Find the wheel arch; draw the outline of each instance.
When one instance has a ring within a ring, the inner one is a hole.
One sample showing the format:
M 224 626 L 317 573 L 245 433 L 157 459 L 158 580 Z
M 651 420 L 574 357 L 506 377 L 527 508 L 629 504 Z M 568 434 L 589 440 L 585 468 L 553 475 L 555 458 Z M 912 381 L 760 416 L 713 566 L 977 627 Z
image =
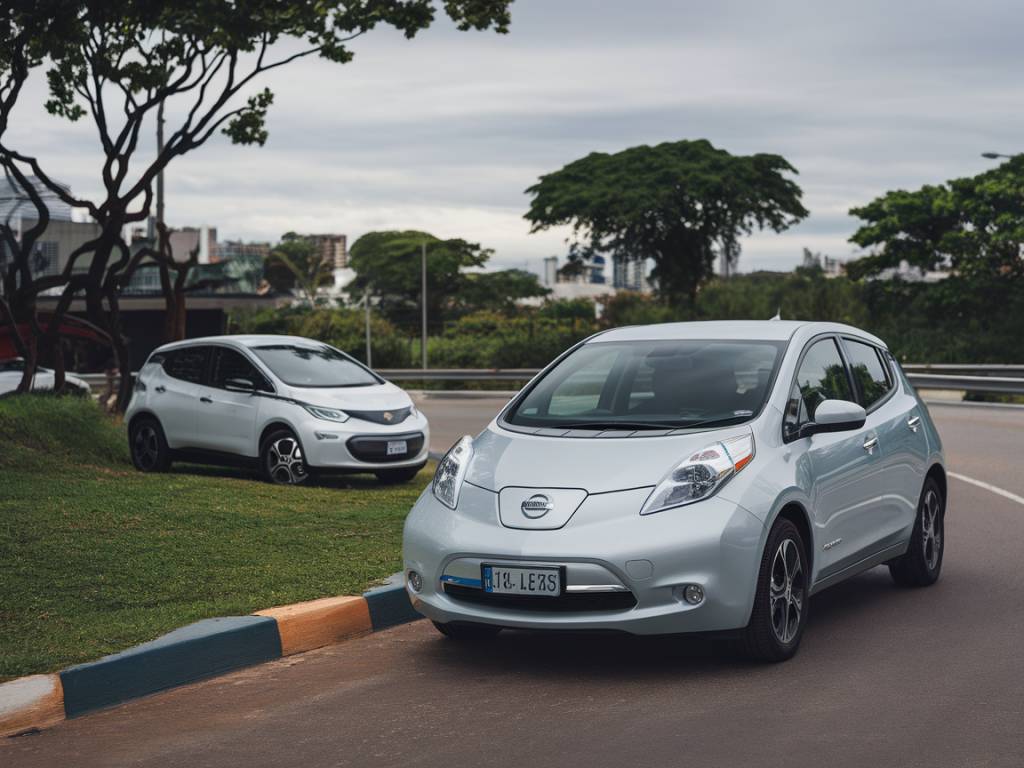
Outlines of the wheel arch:
M 948 506 L 948 488 L 946 471 L 940 462 L 934 462 L 931 466 L 926 474 L 926 479 L 934 479 L 938 485 L 942 494 L 942 499 L 944 507 Z
M 160 418 L 153 411 L 146 409 L 148 410 L 141 410 L 134 414 L 133 414 L 128 423 L 127 430 L 130 436 L 132 428 L 141 420 L 146 419 L 151 419 L 157 422 L 164 434 L 166 440 L 166 430 L 164 430 Z
M 797 528 L 805 542 L 805 552 L 808 562 L 808 572 L 814 575 L 815 559 L 815 552 L 813 532 L 807 510 L 800 502 L 791 500 L 785 503 L 771 521 L 771 525 L 767 527 L 768 533 L 777 520 L 784 518 L 793 523 Z
M 274 431 L 278 429 L 286 429 L 294 435 L 301 445 L 301 440 L 296 429 L 286 421 L 276 418 L 267 423 L 261 431 L 258 439 L 256 448 L 257 456 L 261 453 L 263 445 L 268 436 Z

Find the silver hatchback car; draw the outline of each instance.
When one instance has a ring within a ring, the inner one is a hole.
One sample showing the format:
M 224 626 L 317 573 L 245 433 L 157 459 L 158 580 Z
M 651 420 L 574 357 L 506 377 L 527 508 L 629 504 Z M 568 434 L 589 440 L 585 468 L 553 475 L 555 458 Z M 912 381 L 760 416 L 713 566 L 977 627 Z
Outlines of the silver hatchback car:
M 447 454 L 406 520 L 404 539 L 405 584 L 413 606 L 449 637 L 466 640 L 485 639 L 506 628 L 626 631 L 635 634 L 719 632 L 733 636 L 748 655 L 768 661 L 784 661 L 796 652 L 807 620 L 810 595 L 884 562 L 900 586 L 934 584 L 942 567 L 946 477 L 940 439 L 928 412 L 881 339 L 840 324 L 773 321 L 684 323 L 621 328 L 596 335 L 570 349 L 539 374 L 476 438 L 463 437 Z

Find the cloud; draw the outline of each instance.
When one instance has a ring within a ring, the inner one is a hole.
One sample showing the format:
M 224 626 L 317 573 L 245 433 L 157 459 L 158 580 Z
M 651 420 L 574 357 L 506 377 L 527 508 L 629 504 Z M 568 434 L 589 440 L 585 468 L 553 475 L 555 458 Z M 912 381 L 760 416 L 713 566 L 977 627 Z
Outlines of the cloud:
M 353 238 L 374 228 L 424 228 L 443 236 L 464 236 L 496 249 L 495 266 L 540 266 L 541 257 L 564 251 L 564 232 L 528 234 L 525 189 L 543 174 L 593 150 L 614 151 L 642 143 L 702 137 L 735 153 L 780 152 L 797 167 L 811 218 L 785 234 L 758 233 L 745 240 L 740 269 L 790 268 L 799 262 L 803 246 L 844 258 L 854 252 L 847 240 L 858 224 L 846 211 L 891 188 L 910 188 L 989 168 L 980 151 L 1024 151 L 1021 25 L 1024 6 L 993 0 L 966 5 L 945 0 L 842 3 L 724 1 L 713 3 L 643 0 L 627 3 L 597 3 L 590 0 L 516 0 L 511 34 L 461 33 L 442 23 L 411 41 L 377 29 L 357 44 L 355 62 L 344 67 L 307 59 L 267 79 L 277 96 L 269 117 L 270 140 L 264 148 L 233 147 L 220 137 L 168 171 L 168 217 L 172 224 L 214 223 L 224 238 L 272 239 L 289 229 L 346 232 Z M 8 139 L 11 145 L 39 155 L 54 174 L 83 194 L 96 194 L 98 161 L 88 124 L 69 125 L 42 112 L 43 82 L 35 80 Z

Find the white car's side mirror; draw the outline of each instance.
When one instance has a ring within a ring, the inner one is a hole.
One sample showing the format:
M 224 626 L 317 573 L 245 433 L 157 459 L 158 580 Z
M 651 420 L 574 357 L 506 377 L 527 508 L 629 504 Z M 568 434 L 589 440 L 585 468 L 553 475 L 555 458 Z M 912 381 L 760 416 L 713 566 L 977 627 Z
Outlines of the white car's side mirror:
M 803 430 L 805 434 L 850 431 L 860 429 L 866 421 L 866 410 L 860 405 L 849 401 L 829 399 L 821 402 L 815 410 L 813 422 L 807 424 Z

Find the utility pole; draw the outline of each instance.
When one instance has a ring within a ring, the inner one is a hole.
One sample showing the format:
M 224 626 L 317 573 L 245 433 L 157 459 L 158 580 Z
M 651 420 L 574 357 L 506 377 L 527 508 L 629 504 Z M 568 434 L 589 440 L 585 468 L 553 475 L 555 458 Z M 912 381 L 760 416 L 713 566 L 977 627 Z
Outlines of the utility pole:
M 370 295 L 368 284 L 364 292 L 365 320 L 366 359 L 367 367 L 372 367 L 371 332 L 370 315 Z
M 426 240 L 421 244 L 421 306 L 422 310 L 421 327 L 421 347 L 422 369 L 427 369 L 428 360 L 427 353 L 427 338 L 428 334 L 427 327 L 427 261 Z

